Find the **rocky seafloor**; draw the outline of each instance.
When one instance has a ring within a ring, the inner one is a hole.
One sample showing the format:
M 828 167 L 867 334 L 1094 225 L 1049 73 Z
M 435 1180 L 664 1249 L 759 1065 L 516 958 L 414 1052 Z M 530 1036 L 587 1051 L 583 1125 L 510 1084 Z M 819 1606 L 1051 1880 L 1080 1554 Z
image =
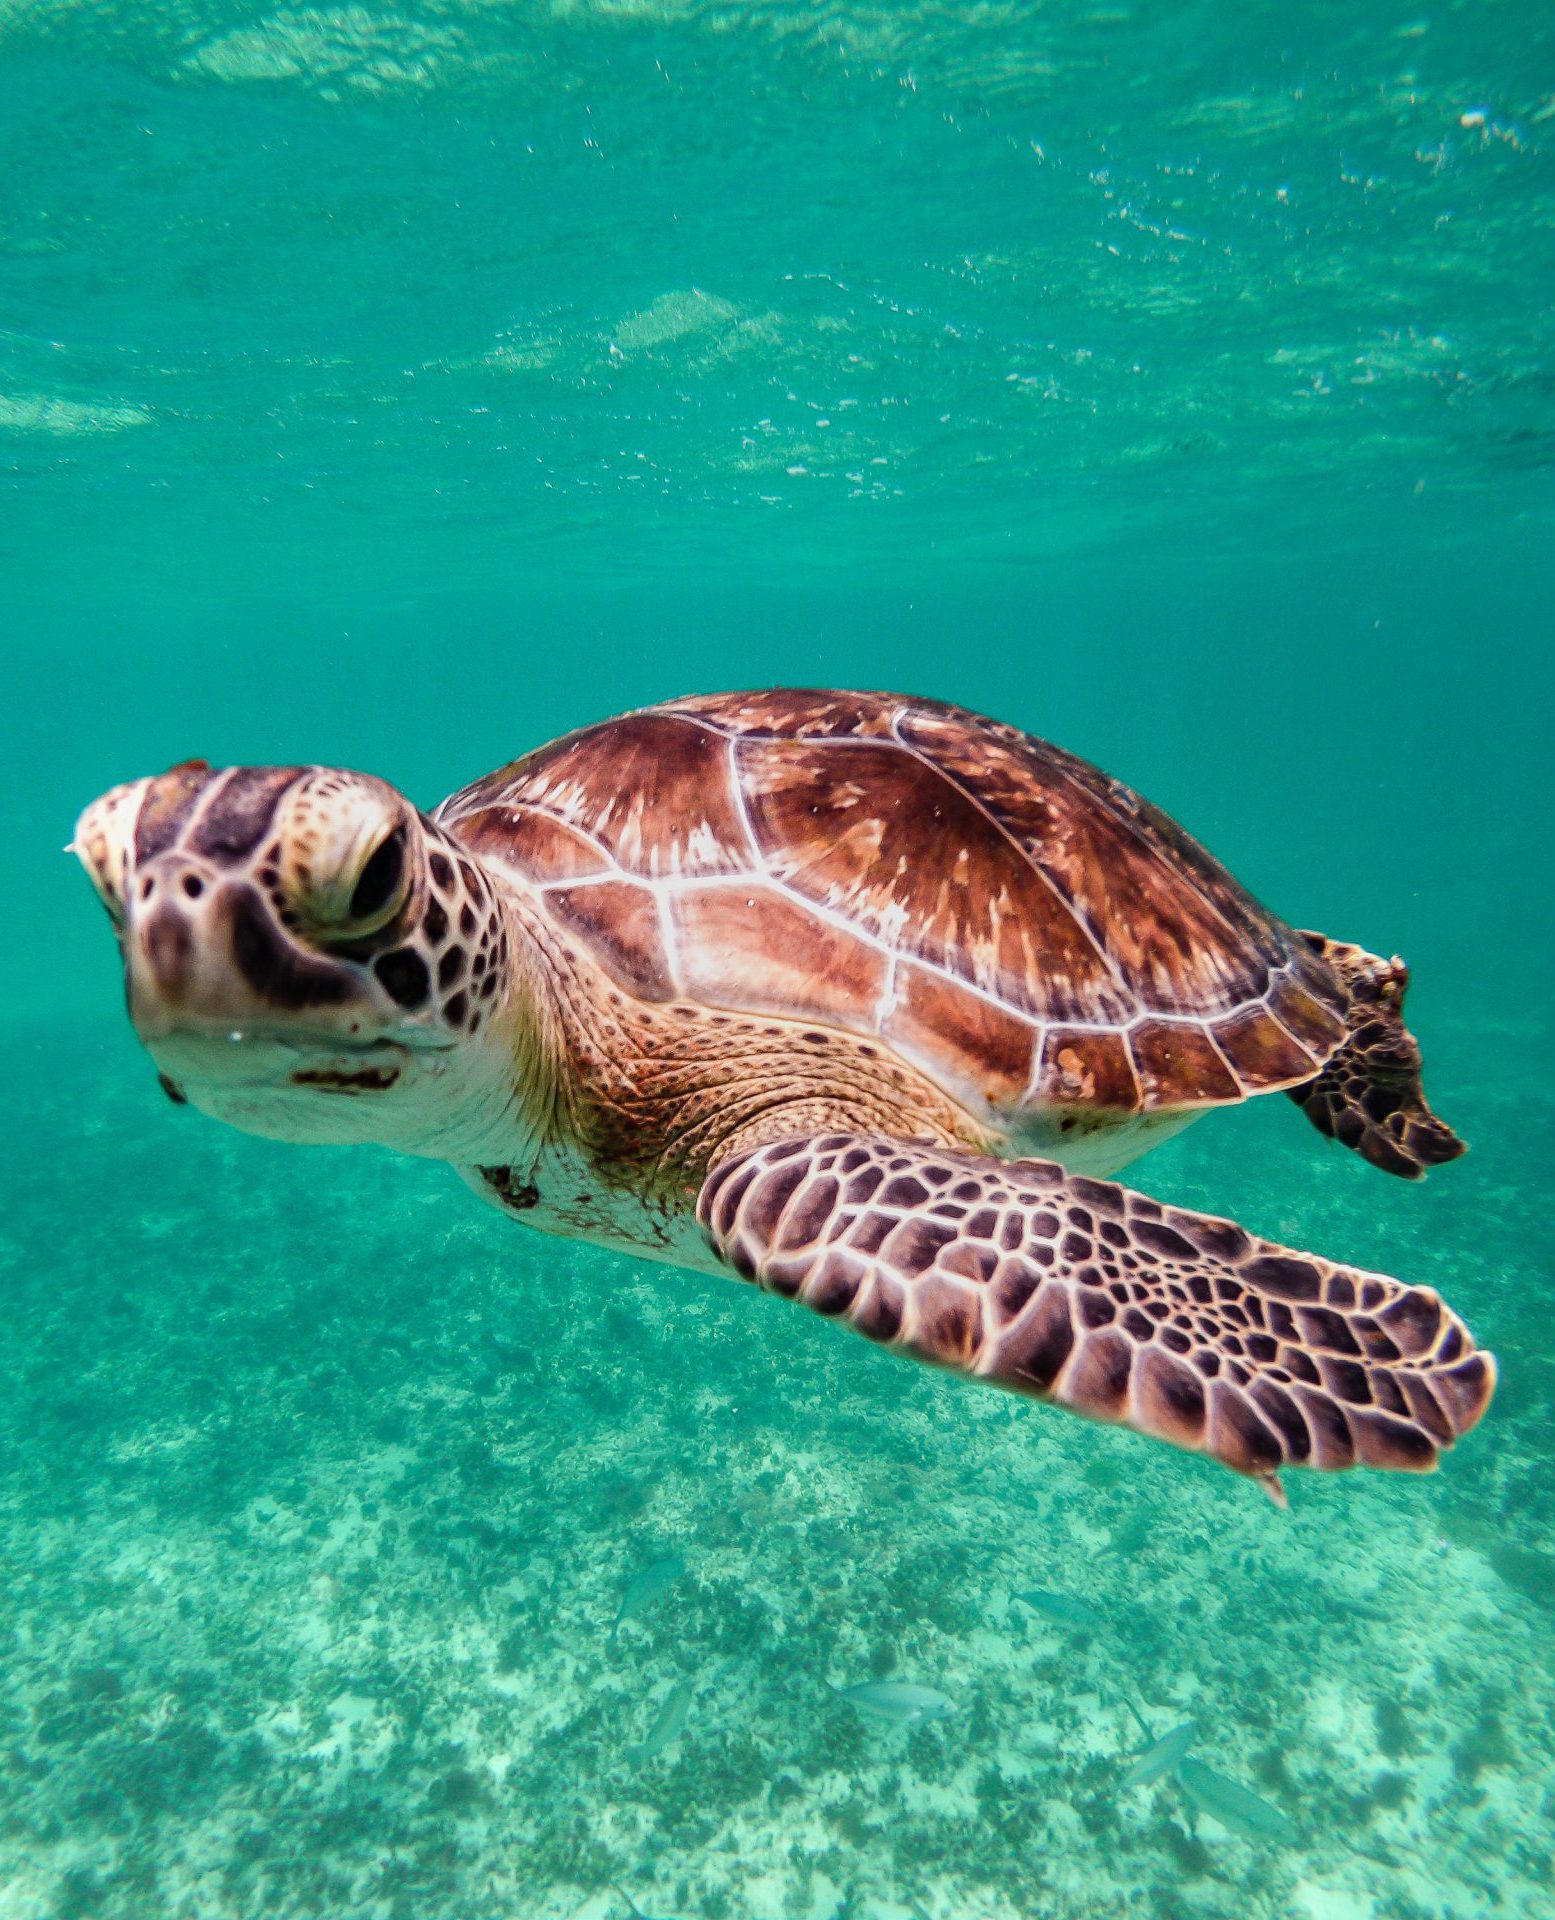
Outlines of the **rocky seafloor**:
M 1410 1191 L 1322 1143 L 1284 1100 L 1210 1119 L 1136 1169 L 1140 1185 L 1290 1240 L 1439 1285 L 1503 1357 L 1503 1390 L 1489 1419 L 1433 1479 L 1294 1477 L 1286 1516 L 1245 1483 L 1152 1444 L 898 1362 L 820 1321 L 740 1287 L 538 1238 L 482 1209 L 447 1170 L 363 1151 L 299 1150 L 240 1138 L 165 1103 L 127 1035 L 13 1032 L 1 1049 L 17 1122 L 7 1128 L 0 1248 L 7 1363 L 0 1409 L 0 1920 L 358 1916 L 393 1920 L 781 1920 L 1437 1920 L 1554 1914 L 1555 1349 L 1547 1336 L 1551 1257 L 1538 1214 L 1551 1119 L 1475 1076 L 1540 1037 L 1480 1027 L 1437 1041 L 1432 1090 L 1479 1151 Z M 1288 1817 L 1282 1838 L 1250 1837 L 1194 1807 L 1174 1777 L 1126 1788 L 1127 1760 L 1145 1744 L 1135 1713 L 1156 1733 L 1194 1719 L 1199 1757 Z M 903 1728 L 875 1723 L 835 1691 L 874 1678 L 934 1686 L 958 1711 Z M 685 1570 L 612 1631 L 630 1577 L 671 1555 Z M 1011 1599 L 1027 1587 L 1075 1596 L 1100 1619 L 1070 1628 Z M 691 1686 L 683 1726 L 657 1755 L 633 1754 L 680 1682 Z

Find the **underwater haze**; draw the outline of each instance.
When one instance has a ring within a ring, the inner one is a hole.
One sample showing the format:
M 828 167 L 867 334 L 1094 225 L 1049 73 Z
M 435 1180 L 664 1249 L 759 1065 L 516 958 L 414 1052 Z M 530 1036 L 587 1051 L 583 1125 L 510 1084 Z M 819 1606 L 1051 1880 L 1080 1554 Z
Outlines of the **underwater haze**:
M 0 1920 L 1541 1920 L 1555 1916 L 1555 1268 L 1546 1213 L 1555 1148 L 1550 770 L 1555 680 L 1555 17 L 1546 0 L 1436 4 L 971 0 L 475 0 L 245 9 L 201 0 L 0 0 L 0 1062 L 8 1105 L 0 1173 Z M 905 1363 L 752 1289 L 533 1234 L 481 1207 L 442 1165 L 246 1138 L 167 1102 L 126 1020 L 113 938 L 65 843 L 87 800 L 175 762 L 327 762 L 384 775 L 424 806 L 571 726 L 678 693 L 779 683 L 893 688 L 963 702 L 1088 756 L 1162 805 L 1283 918 L 1406 960 L 1431 1099 L 1472 1152 L 1412 1186 L 1323 1141 L 1283 1098 L 1214 1114 L 1131 1170 L 1145 1192 L 1445 1293 L 1503 1368 L 1491 1413 L 1431 1477 L 1292 1474 L 1288 1515 L 1210 1463 Z

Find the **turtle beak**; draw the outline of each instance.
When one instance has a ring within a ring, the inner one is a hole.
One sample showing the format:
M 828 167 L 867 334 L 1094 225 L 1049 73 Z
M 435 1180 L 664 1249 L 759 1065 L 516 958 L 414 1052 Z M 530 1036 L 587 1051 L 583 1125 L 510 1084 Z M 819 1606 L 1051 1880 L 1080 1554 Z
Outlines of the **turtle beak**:
M 111 789 L 82 812 L 70 844 L 113 922 L 123 955 L 129 1012 L 140 1038 L 148 1045 L 187 1025 L 234 1027 L 230 963 L 224 968 L 212 959 L 231 943 L 219 940 L 215 923 L 221 912 L 221 874 L 207 862 L 176 848 L 158 854 L 137 843 L 139 822 L 188 806 L 209 774 L 201 763 Z
M 230 933 L 224 937 L 222 924 L 229 916 L 219 879 L 185 856 L 176 853 L 156 858 L 137 869 L 121 933 L 130 1016 L 141 1040 L 149 1046 L 181 1030 L 216 1031 L 241 1027 L 243 1016 L 252 1011 L 234 979 L 230 961 Z
M 223 858 L 219 839 L 211 848 L 181 830 L 213 777 L 205 762 L 190 762 L 158 777 L 114 788 L 87 807 L 78 821 L 71 845 L 114 923 L 122 951 L 129 1013 L 141 1041 L 159 1055 L 175 1041 L 227 1042 L 299 1028 L 326 1043 L 360 1044 L 394 1008 L 356 968 L 291 938 L 243 863 Z
M 402 846 L 378 833 L 387 809 L 378 783 L 326 769 L 242 768 L 215 773 L 202 762 L 112 790 L 83 811 L 70 844 L 113 921 L 122 960 L 129 1018 L 170 1096 L 250 1132 L 294 1140 L 382 1139 L 382 1122 L 340 1117 L 365 1112 L 410 1074 L 442 1071 L 421 1058 L 457 1046 L 431 991 L 432 973 L 413 936 L 402 947 L 399 914 L 409 887 Z M 376 848 L 356 859 L 364 819 L 376 835 Z M 383 845 L 394 845 L 396 857 L 373 864 Z M 286 795 L 294 815 L 276 819 Z M 402 801 L 393 820 L 414 819 Z M 328 937 L 342 926 L 352 938 Z
M 122 936 L 129 1014 L 142 1041 L 153 1048 L 175 1036 L 226 1041 L 258 1034 L 299 1034 L 320 1045 L 361 1045 L 378 1036 L 387 1006 L 359 968 L 303 946 L 287 934 L 256 887 L 247 878 L 228 876 L 197 856 L 175 849 L 136 866 Z

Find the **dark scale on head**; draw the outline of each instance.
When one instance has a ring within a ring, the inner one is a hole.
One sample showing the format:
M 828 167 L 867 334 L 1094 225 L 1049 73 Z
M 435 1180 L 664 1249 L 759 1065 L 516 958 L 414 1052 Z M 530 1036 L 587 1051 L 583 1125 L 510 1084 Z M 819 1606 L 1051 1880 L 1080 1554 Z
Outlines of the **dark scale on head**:
M 197 824 L 190 843 L 195 851 L 221 859 L 234 860 L 252 851 L 269 828 L 282 795 L 300 777 L 298 768 L 238 768 L 227 775 Z
M 146 861 L 175 843 L 211 777 L 208 762 L 191 761 L 171 770 L 169 776 L 156 784 L 143 800 L 136 825 L 135 849 L 137 860 Z
M 432 877 L 437 886 L 445 891 L 452 890 L 454 883 L 454 873 L 451 863 L 441 851 L 433 850 L 429 856 L 429 865 Z
M 462 1025 L 465 1021 L 468 1008 L 468 1001 L 465 992 L 461 990 L 453 994 L 444 1004 L 443 1010 L 445 1019 L 452 1025 Z
M 409 948 L 395 950 L 381 956 L 374 962 L 374 971 L 381 984 L 398 1005 L 408 1009 L 424 1004 L 430 990 L 430 980 L 426 964 L 419 954 Z

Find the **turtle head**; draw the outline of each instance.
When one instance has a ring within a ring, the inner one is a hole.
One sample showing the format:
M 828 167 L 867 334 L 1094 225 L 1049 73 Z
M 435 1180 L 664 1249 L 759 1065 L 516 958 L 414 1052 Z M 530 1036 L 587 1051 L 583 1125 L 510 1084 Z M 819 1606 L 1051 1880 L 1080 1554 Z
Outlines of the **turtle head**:
M 496 891 L 478 863 L 386 782 L 350 772 L 307 767 L 214 769 L 189 761 L 160 776 L 115 788 L 86 808 L 72 842 L 114 924 L 122 952 L 130 1017 L 171 1095 L 247 1131 L 299 1141 L 373 1140 L 440 1155 L 442 1135 L 458 1128 L 473 1057 L 494 1051 L 480 1044 L 500 1003 L 509 941 Z

